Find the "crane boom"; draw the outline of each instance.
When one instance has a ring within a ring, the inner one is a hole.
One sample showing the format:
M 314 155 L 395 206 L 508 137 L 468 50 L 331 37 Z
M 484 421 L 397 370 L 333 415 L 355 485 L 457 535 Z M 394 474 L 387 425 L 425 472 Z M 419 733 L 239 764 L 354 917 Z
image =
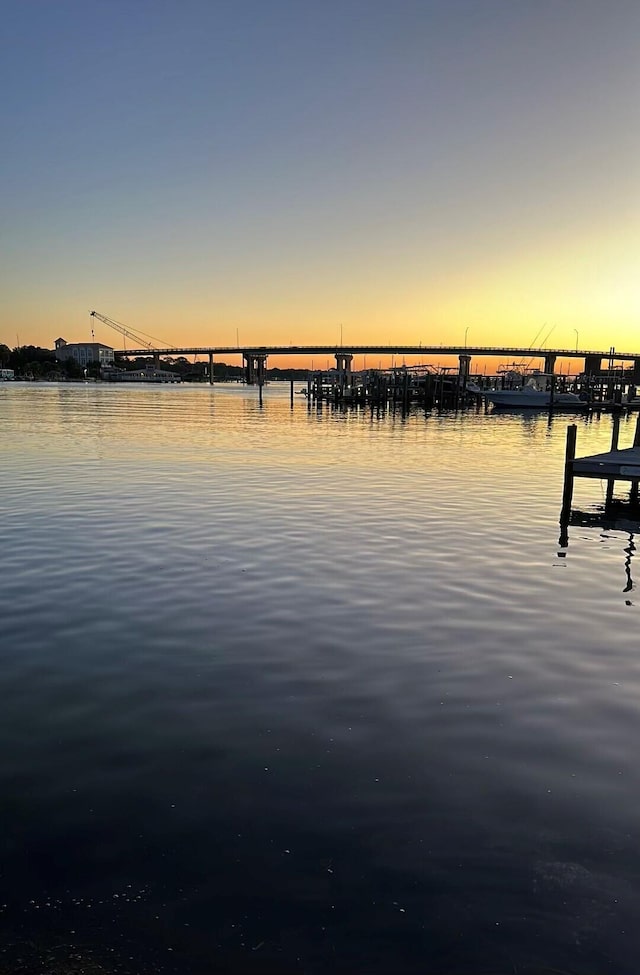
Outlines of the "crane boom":
M 134 342 L 140 347 L 144 347 L 151 352 L 155 351 L 155 346 L 147 339 L 153 339 L 159 343 L 163 348 L 173 348 L 172 344 L 166 343 L 148 334 L 146 338 L 141 338 L 147 333 L 137 333 L 128 328 L 118 321 L 111 319 L 93 310 L 90 315 L 98 319 L 127 338 L 131 339 Z

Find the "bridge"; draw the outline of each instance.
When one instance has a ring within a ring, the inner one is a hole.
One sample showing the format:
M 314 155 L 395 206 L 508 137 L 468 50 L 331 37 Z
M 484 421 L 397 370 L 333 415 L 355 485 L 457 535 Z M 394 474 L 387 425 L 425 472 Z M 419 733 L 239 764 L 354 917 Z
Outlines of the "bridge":
M 553 375 L 557 358 L 583 360 L 583 373 L 596 376 L 601 373 L 603 359 L 613 368 L 613 362 L 633 364 L 633 383 L 640 384 L 640 353 L 620 352 L 611 347 L 607 351 L 568 349 L 552 349 L 544 350 L 527 347 L 401 344 L 341 346 L 333 345 L 242 346 L 193 346 L 161 348 L 149 347 L 134 349 L 113 350 L 117 356 L 153 356 L 157 362 L 161 356 L 191 355 L 209 357 L 209 380 L 213 383 L 213 358 L 222 355 L 242 355 L 247 383 L 264 383 L 268 356 L 335 356 L 337 372 L 350 376 L 352 360 L 355 355 L 406 356 L 458 356 L 460 376 L 465 377 L 470 375 L 472 356 L 493 357 L 509 361 L 541 359 L 543 372 Z

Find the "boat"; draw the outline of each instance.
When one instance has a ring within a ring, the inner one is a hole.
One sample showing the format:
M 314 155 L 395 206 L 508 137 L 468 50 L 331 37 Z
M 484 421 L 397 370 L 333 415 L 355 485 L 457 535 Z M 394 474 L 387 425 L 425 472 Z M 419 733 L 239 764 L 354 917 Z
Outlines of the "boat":
M 509 387 L 501 389 L 483 389 L 474 386 L 470 391 L 482 397 L 488 402 L 500 407 L 531 408 L 560 407 L 564 408 L 581 409 L 587 408 L 588 404 L 586 400 L 581 399 L 576 393 L 552 389 L 553 377 L 537 372 L 526 377 L 522 385 Z

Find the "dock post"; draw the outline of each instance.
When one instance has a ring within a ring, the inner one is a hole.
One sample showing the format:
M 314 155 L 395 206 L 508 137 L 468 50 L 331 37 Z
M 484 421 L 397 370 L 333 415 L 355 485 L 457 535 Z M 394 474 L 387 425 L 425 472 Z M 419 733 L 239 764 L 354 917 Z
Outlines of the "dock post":
M 560 521 L 561 525 L 567 525 L 570 516 L 573 490 L 574 477 L 573 470 L 573 462 L 575 458 L 576 449 L 577 429 L 576 424 L 570 424 L 567 428 L 567 433 L 565 453 L 565 459 L 564 482 L 562 507 Z
M 213 358 L 213 353 L 210 352 L 208 355 L 209 363 L 209 385 L 213 385 L 214 381 Z
M 615 479 L 610 477 L 607 481 L 607 489 L 605 499 L 605 508 L 609 508 L 612 503 L 615 484 Z
M 257 369 L 257 376 L 258 384 L 260 388 L 265 384 L 266 376 L 266 362 L 267 356 L 261 354 L 255 356 Z
M 294 381 L 295 380 L 291 379 L 290 384 L 290 404 L 293 408 L 294 402 Z
M 620 426 L 620 414 L 613 414 L 612 437 L 610 450 L 614 451 L 618 449 L 619 434 Z M 615 478 L 607 478 L 607 488 L 605 500 L 605 507 L 609 507 L 612 503 L 615 484 Z
M 639 492 L 639 482 L 637 480 L 632 481 L 629 496 L 629 501 L 632 506 L 636 507 L 638 506 Z M 640 447 L 640 412 L 637 418 L 633 443 L 633 447 Z
M 613 416 L 612 432 L 612 436 L 610 450 L 613 451 L 617 450 L 618 446 L 619 436 L 620 422 L 620 418 L 618 414 Z

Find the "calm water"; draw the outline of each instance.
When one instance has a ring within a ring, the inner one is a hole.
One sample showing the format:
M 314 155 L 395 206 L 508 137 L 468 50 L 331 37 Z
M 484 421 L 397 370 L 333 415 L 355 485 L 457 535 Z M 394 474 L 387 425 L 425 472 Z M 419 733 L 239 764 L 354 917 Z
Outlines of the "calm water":
M 566 416 L 452 415 L 317 412 L 285 387 L 268 386 L 261 409 L 255 389 L 13 385 L 0 387 L 2 543 L 0 682 L 0 930 L 10 971 L 23 971 L 17 958 L 89 956 L 111 971 L 246 975 L 270 973 L 531 973 L 554 969 L 590 975 L 636 973 L 640 946 L 640 706 L 639 617 L 633 589 L 633 536 L 620 528 L 572 527 L 566 551 L 557 546 Z M 608 447 L 611 419 L 578 419 L 578 454 Z M 600 481 L 577 482 L 573 506 L 593 513 L 604 498 Z M 633 421 L 623 422 L 621 444 L 631 442 Z

